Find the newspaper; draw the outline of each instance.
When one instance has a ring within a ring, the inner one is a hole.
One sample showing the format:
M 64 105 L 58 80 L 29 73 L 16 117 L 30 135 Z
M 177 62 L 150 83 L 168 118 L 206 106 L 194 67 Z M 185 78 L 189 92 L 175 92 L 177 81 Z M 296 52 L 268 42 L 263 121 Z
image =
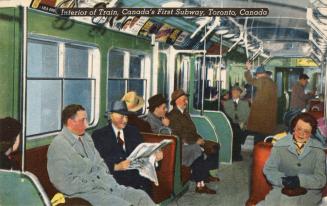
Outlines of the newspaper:
M 129 157 L 126 158 L 131 161 L 130 166 L 126 169 L 136 169 L 139 171 L 140 175 L 151 180 L 153 182 L 158 186 L 159 185 L 157 176 L 155 168 L 155 153 L 164 147 L 172 142 L 172 140 L 164 139 L 166 140 L 163 140 L 159 143 L 143 143 L 139 144 L 129 156 Z

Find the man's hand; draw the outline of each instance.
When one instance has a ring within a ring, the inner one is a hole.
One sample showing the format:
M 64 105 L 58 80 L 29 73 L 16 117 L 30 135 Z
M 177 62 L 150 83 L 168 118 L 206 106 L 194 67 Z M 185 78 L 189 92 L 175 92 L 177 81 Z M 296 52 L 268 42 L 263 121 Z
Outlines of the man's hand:
M 205 143 L 205 141 L 201 138 L 199 138 L 196 142 L 196 144 L 200 145 L 204 145 Z
M 154 160 L 159 161 L 163 159 L 163 152 L 160 150 L 155 153 L 156 159 Z
M 167 127 L 169 126 L 170 122 L 170 120 L 166 117 L 165 116 L 162 120 L 162 124 Z
M 131 161 L 129 160 L 125 160 L 119 163 L 114 165 L 114 169 L 115 171 L 119 171 L 126 170 L 129 166 Z
M 247 61 L 245 65 L 245 69 L 247 70 L 251 70 L 252 66 L 252 63 L 249 61 Z

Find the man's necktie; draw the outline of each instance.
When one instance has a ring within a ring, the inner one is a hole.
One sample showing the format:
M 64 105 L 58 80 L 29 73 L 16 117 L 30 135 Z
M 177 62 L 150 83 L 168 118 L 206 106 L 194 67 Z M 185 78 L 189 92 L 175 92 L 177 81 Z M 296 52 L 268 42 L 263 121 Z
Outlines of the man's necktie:
M 238 105 L 239 104 L 235 101 L 233 101 L 234 105 L 234 110 L 237 111 Z M 235 113 L 234 118 L 237 122 L 238 121 L 238 117 L 237 113 Z
M 118 131 L 117 136 L 118 143 L 123 147 L 124 143 L 124 141 L 120 136 L 120 131 Z

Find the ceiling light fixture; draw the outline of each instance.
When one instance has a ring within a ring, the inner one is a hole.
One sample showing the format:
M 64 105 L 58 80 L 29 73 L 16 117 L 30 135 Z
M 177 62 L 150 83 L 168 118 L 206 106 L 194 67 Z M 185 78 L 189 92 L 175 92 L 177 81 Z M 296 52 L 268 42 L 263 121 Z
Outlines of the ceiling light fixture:
M 162 4 L 161 7 L 166 8 L 179 8 L 183 6 L 184 5 L 183 1 L 173 0 L 175 1 L 170 1 Z

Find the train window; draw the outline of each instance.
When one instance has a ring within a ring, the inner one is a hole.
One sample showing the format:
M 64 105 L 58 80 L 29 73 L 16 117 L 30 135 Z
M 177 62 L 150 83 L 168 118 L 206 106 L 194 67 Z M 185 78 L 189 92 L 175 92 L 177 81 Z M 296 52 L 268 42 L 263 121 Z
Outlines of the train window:
M 61 120 L 61 111 L 66 105 L 74 103 L 83 105 L 87 112 L 90 124 L 94 124 L 95 120 L 96 100 L 95 96 L 97 92 L 95 88 L 98 87 L 97 77 L 99 78 L 98 65 L 95 65 L 100 57 L 98 51 L 93 48 L 85 46 L 79 46 L 57 41 L 53 41 L 29 39 L 28 44 L 27 82 L 27 109 L 26 114 L 27 118 L 26 125 L 26 135 L 29 137 L 52 133 L 61 130 L 62 125 Z
M 168 81 L 167 64 L 167 58 L 166 54 L 162 53 L 160 53 L 159 62 L 158 72 L 157 77 L 157 84 L 158 88 L 157 93 L 159 93 L 163 94 L 167 97 L 169 96 L 168 91 Z
M 219 60 L 215 57 L 206 57 L 205 69 L 203 72 L 203 57 L 197 57 L 195 63 L 195 72 L 194 85 L 195 89 L 193 105 L 195 109 L 201 109 L 203 104 L 204 110 L 218 110 L 218 100 L 219 88 L 222 88 L 223 84 L 225 84 L 226 78 L 226 71 L 222 70 L 218 74 Z M 203 84 L 205 89 L 203 91 L 202 89 Z M 221 81 L 218 80 L 221 79 Z
M 146 87 L 147 81 L 145 77 L 145 62 L 146 57 L 142 54 L 138 54 L 138 53 L 114 49 L 109 52 L 108 63 L 108 102 L 107 106 L 109 110 L 112 101 L 118 100 L 127 92 L 132 90 L 137 92 L 138 95 L 143 96 L 144 99 L 146 99 Z M 140 113 L 143 113 L 143 109 Z

